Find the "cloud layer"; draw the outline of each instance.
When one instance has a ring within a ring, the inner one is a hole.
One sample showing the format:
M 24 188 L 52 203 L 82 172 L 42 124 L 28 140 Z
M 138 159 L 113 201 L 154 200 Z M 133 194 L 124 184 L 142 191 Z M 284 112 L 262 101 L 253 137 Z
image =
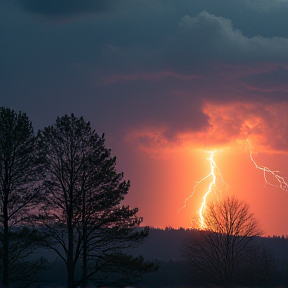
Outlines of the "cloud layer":
M 288 30 L 287 1 L 268 1 L 261 10 L 258 1 L 219 1 L 216 6 L 212 1 L 138 1 L 127 0 L 119 1 L 15 0 L 1 2 L 1 26 L 6 28 L 1 30 L 1 37 L 4 41 L 0 51 L 3 56 L 0 81 L 1 104 L 28 112 L 40 128 L 50 122 L 58 115 L 74 112 L 86 116 L 95 123 L 96 129 L 107 132 L 116 139 L 132 139 L 141 146 L 173 145 L 188 141 L 195 145 L 224 145 L 243 138 L 245 133 L 252 134 L 270 149 L 288 150 L 286 142 L 286 123 L 279 125 L 277 116 L 288 101 Z M 252 128 L 246 125 L 255 116 L 261 124 Z M 260 24 L 270 19 L 265 30 Z M 246 18 L 238 17 L 245 12 Z M 266 128 L 273 124 L 273 129 Z

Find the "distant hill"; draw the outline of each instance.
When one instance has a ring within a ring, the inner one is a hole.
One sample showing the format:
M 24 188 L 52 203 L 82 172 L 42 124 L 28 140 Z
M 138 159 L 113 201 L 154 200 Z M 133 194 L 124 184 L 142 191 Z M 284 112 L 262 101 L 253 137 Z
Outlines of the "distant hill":
M 164 229 L 154 228 L 150 228 L 149 235 L 143 244 L 138 247 L 135 251 L 130 252 L 137 255 L 142 255 L 145 259 L 150 261 L 153 260 L 167 261 L 172 260 L 176 261 L 181 259 L 181 248 L 185 240 L 188 236 L 189 230 L 168 228 Z M 283 235 L 282 237 L 275 237 L 271 238 L 265 237 L 258 237 L 254 239 L 255 243 L 262 245 L 271 250 L 272 254 L 277 258 L 283 259 L 284 258 L 288 259 L 288 239 L 285 239 Z
M 187 236 L 187 232 L 183 229 L 175 230 L 177 229 L 164 229 L 150 228 L 148 236 L 144 243 L 137 248 L 136 251 L 130 251 L 134 254 L 135 253 L 144 256 L 145 260 L 159 260 L 163 261 L 176 260 L 180 260 L 181 256 L 181 247 L 184 240 Z

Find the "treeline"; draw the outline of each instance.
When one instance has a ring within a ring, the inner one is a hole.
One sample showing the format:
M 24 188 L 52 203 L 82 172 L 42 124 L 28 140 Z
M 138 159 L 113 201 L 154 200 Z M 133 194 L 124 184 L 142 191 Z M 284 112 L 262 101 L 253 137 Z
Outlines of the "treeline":
M 142 255 L 145 255 L 145 259 L 152 261 L 155 260 L 161 261 L 168 262 L 172 260 L 177 261 L 181 260 L 181 248 L 189 236 L 193 234 L 194 229 L 175 228 L 167 227 L 163 229 L 150 227 L 149 232 L 149 236 L 142 245 L 134 251 Z M 281 261 L 287 259 L 288 261 L 288 240 L 283 237 L 266 237 L 261 236 L 253 238 L 253 243 L 258 246 L 262 246 L 269 250 L 275 259 Z
M 130 247 L 137 247 L 148 236 L 148 227 L 142 229 L 138 228 L 143 219 L 137 216 L 137 208 L 132 208 L 120 204 L 130 188 L 130 182 L 123 179 L 123 173 L 116 172 L 116 159 L 105 145 L 104 134 L 100 137 L 82 117 L 78 118 L 72 114 L 57 118 L 55 124 L 40 130 L 35 133 L 31 122 L 25 113 L 15 111 L 1 106 L 0 111 L 0 250 L 0 267 L 2 286 L 8 288 L 14 282 L 34 281 L 47 268 L 48 262 L 42 257 L 38 259 L 31 256 L 37 247 L 45 248 L 55 252 L 66 266 L 66 287 L 73 288 L 79 285 L 86 287 L 91 281 L 96 283 L 102 279 L 113 279 L 114 283 L 121 282 L 129 283 L 139 279 L 141 274 L 155 269 L 153 262 L 145 262 L 141 256 L 135 258 L 123 251 Z M 75 271 L 76 267 L 81 268 L 80 276 L 76 278 Z
M 203 288 L 207 288 L 226 287 L 219 284 L 211 284 L 204 277 L 200 282 L 200 278 L 196 281 L 191 279 L 191 277 L 187 277 L 187 266 L 184 260 L 171 260 L 169 261 L 161 261 L 157 262 L 158 268 L 157 272 L 150 273 L 143 276 L 143 280 L 135 287 L 140 288 Z M 253 277 L 249 277 L 252 275 L 247 275 L 243 278 L 238 278 L 235 282 L 233 287 L 238 288 L 258 287 L 259 288 L 284 288 L 288 287 L 288 276 L 287 272 L 288 266 L 288 261 L 284 262 L 276 262 L 277 270 L 274 271 L 273 274 L 269 274 L 262 279 L 261 274 L 252 274 Z M 255 271 L 251 270 L 251 273 Z
M 148 240 L 136 250 L 139 254 L 143 254 L 147 259 L 155 262 L 159 266 L 157 271 L 143 276 L 141 283 L 138 283 L 136 287 L 142 288 L 159 288 L 163 287 L 167 288 L 218 287 L 225 287 L 217 277 L 208 277 L 204 274 L 199 272 L 197 268 L 183 258 L 183 246 L 192 239 L 197 239 L 198 229 L 174 229 L 170 227 L 166 227 L 166 229 L 150 228 Z M 253 237 L 249 245 L 251 249 L 240 262 L 241 264 L 236 267 L 233 274 L 233 282 L 229 287 L 260 287 L 258 288 L 266 287 L 281 288 L 288 287 L 288 239 L 279 237 L 271 238 L 258 236 Z M 208 258 L 212 256 L 212 253 L 207 254 Z M 216 272 L 210 267 L 211 272 Z

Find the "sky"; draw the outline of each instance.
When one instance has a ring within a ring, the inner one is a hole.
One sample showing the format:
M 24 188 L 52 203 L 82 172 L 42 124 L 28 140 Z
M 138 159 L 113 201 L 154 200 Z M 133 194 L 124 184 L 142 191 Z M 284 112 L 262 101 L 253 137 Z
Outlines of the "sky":
M 213 192 L 207 197 L 207 204 L 216 200 L 218 196 L 235 196 L 247 202 L 267 235 L 288 235 L 288 192 L 265 183 L 263 172 L 256 168 L 250 157 L 249 139 L 253 152 L 252 156 L 256 163 L 277 171 L 280 176 L 288 179 L 288 0 L 97 0 L 0 0 L 0 105 L 25 112 L 33 123 L 35 130 L 54 124 L 57 116 L 74 113 L 78 117 L 83 116 L 99 134 L 105 133 L 106 144 L 117 158 L 117 170 L 131 181 L 131 187 L 124 204 L 139 208 L 138 215 L 144 218 L 143 224 L 155 227 L 191 227 L 197 217 L 202 198 L 209 185 L 211 177 L 197 186 L 194 194 L 186 203 L 186 207 L 179 211 L 193 191 L 193 187 L 204 177 L 210 173 L 209 152 L 215 150 L 214 159 L 227 186 L 220 182 L 218 173 L 218 195 Z M 266 174 L 272 184 L 278 185 L 276 178 Z

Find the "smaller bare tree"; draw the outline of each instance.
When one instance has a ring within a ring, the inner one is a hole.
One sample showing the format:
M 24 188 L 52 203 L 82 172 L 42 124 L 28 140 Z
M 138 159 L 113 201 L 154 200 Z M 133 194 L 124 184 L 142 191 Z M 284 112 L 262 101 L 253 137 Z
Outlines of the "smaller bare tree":
M 235 278 L 235 272 L 238 266 L 242 264 L 246 257 L 254 248 L 250 241 L 256 236 L 260 236 L 262 233 L 258 222 L 254 216 L 249 210 L 249 206 L 247 203 L 240 201 L 234 197 L 228 197 L 208 206 L 204 215 L 204 219 L 206 227 L 202 230 L 192 230 L 190 236 L 184 244 L 183 251 L 183 259 L 187 262 L 190 273 L 194 280 L 197 277 L 211 283 L 219 284 L 223 287 L 233 287 Z

